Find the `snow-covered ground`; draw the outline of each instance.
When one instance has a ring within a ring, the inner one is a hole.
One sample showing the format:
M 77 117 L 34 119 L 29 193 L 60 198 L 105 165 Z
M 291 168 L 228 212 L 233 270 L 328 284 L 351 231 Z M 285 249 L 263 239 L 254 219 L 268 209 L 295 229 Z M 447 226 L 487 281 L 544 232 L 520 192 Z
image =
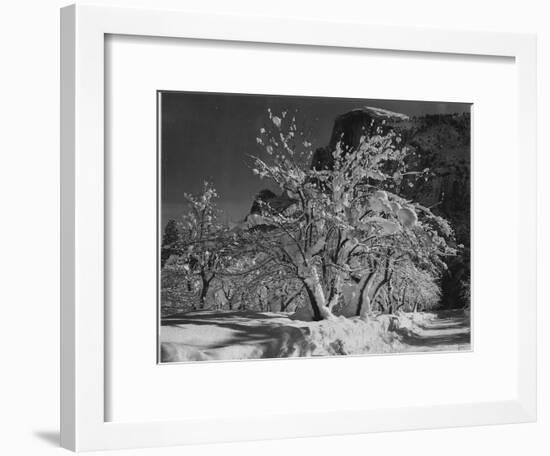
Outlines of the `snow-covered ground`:
M 471 349 L 470 316 L 469 311 L 456 310 L 438 312 L 434 314 L 405 314 L 400 318 L 402 327 L 399 331 L 404 350 L 408 352 L 435 351 L 462 351 Z M 407 319 L 412 319 L 409 327 L 407 327 Z
M 464 350 L 470 348 L 469 317 L 462 312 L 402 314 L 397 316 L 383 315 L 372 317 L 367 322 L 360 319 L 339 317 L 329 320 L 314 322 L 291 319 L 289 314 L 247 311 L 196 311 L 164 317 L 160 330 L 161 362 L 177 362 L 207 360 L 223 360 L 291 357 L 371 354 L 419 351 Z

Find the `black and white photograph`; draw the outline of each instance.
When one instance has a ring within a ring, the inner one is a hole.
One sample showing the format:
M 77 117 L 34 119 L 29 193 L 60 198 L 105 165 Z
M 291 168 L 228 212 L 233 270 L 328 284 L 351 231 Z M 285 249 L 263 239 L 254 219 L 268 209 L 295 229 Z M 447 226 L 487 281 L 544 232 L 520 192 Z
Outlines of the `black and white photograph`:
M 221 93 L 158 91 L 158 346 L 160 363 L 427 352 L 455 352 L 471 350 L 470 254 L 471 156 L 471 103 Z

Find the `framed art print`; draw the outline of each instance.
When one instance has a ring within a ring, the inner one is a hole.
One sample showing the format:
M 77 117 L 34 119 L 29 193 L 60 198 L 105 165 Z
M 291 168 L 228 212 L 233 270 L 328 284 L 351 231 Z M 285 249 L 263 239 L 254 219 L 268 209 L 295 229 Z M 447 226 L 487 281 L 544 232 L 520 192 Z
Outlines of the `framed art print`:
M 62 445 L 79 450 L 338 434 L 531 421 L 536 418 L 535 175 L 536 43 L 529 35 L 418 29 L 150 10 L 73 6 L 62 9 L 62 386 Z

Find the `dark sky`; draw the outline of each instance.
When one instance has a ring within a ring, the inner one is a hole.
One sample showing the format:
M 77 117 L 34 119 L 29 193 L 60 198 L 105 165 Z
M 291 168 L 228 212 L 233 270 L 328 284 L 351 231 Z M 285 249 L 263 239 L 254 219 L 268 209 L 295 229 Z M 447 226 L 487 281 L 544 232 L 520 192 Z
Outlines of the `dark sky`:
M 292 113 L 297 109 L 296 118 L 298 127 L 310 132 L 309 139 L 314 148 L 327 145 L 330 137 L 334 120 L 338 115 L 363 106 L 379 107 L 411 116 L 436 113 L 440 114 L 470 111 L 470 104 L 434 102 L 325 98 L 180 92 L 162 92 L 161 99 L 161 221 L 163 227 L 170 218 L 177 219 L 185 209 L 183 194 L 199 192 L 205 179 L 211 180 L 221 196 L 217 202 L 229 221 L 240 221 L 247 215 L 257 191 L 270 186 L 250 172 L 248 155 L 262 155 L 262 149 L 256 142 L 259 130 L 267 121 L 267 109 L 271 108 L 274 114 L 287 110 Z

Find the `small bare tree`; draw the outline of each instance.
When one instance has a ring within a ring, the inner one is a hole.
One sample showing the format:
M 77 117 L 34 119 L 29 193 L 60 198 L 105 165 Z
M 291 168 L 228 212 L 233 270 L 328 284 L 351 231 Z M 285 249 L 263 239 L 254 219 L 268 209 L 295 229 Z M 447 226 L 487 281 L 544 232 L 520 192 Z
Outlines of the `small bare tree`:
M 179 257 L 178 262 L 182 271 L 182 275 L 187 282 L 190 291 L 195 291 L 199 309 L 205 309 L 207 302 L 207 297 L 211 286 L 218 273 L 223 269 L 230 258 L 226 227 L 218 221 L 218 211 L 215 204 L 215 200 L 218 196 L 216 190 L 210 183 L 205 181 L 201 192 L 196 195 L 185 193 L 185 198 L 188 204 L 188 210 L 182 217 L 178 225 L 179 239 L 177 246 Z

